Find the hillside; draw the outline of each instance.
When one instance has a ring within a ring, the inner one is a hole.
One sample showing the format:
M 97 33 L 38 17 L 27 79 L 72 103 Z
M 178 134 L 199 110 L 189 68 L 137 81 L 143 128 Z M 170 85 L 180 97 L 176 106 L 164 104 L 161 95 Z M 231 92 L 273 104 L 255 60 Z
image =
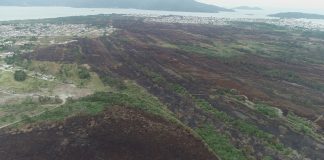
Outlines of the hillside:
M 225 160 L 247 160 L 254 159 L 269 160 L 324 159 L 324 97 L 324 58 L 323 54 L 324 33 L 319 31 L 294 30 L 269 24 L 234 22 L 228 25 L 185 24 L 156 22 L 153 18 L 118 15 L 88 16 L 26 21 L 4 22 L 2 28 L 7 35 L 0 41 L 16 43 L 1 46 L 1 53 L 23 49 L 23 53 L 3 60 L 12 62 L 9 68 L 22 67 L 28 72 L 54 76 L 53 81 L 46 81 L 30 75 L 25 82 L 16 82 L 10 79 L 13 75 L 8 68 L 1 69 L 0 90 L 7 97 L 14 96 L 14 98 L 0 103 L 0 154 L 0 159 L 50 159 L 73 160 L 96 158 L 105 159 L 110 156 L 117 160 L 167 159 L 204 160 L 220 159 Z M 33 36 L 17 41 L 15 34 L 28 32 Z M 48 36 L 55 28 L 60 28 L 61 32 Z M 162 16 L 157 18 L 169 18 L 174 16 Z M 22 46 L 20 41 L 29 42 Z
M 305 13 L 297 12 L 282 12 L 284 13 L 280 13 L 269 15 L 271 17 L 286 18 L 290 18 L 303 19 L 301 18 L 306 19 L 324 19 L 324 15 L 316 14 Z
M 213 153 L 208 151 L 200 140 L 196 138 L 187 131 L 160 118 L 154 117 L 137 109 L 125 108 L 116 106 L 95 117 L 87 116 L 81 116 L 68 119 L 64 122 L 34 126 L 34 130 L 8 134 L 0 133 L 0 139 L 2 143 L 0 147 L 1 154 L 0 159 L 24 160 L 28 159 L 33 160 L 37 159 L 48 160 L 52 159 L 69 160 L 109 159 L 110 160 L 127 160 L 136 159 L 141 160 L 164 159 L 213 160 L 217 160 Z M 14 139 L 17 143 L 11 143 Z M 21 149 L 16 151 L 17 147 Z M 50 129 L 47 125 L 51 125 Z M 49 150 L 44 152 L 39 151 Z
M 235 10 L 262 10 L 262 8 L 258 7 L 242 6 L 237 7 L 233 8 Z
M 57 0 L 53 1 L 33 0 L 17 0 L 13 1 L 9 0 L 0 1 L 0 5 L 4 5 L 27 6 L 61 6 L 72 7 L 95 8 L 132 8 L 136 9 L 155 10 L 177 11 L 190 12 L 210 12 L 229 11 L 233 11 L 231 10 L 220 7 L 197 2 L 194 0 L 143 0 L 139 1 L 129 0 L 108 0 L 110 1 L 104 0 Z

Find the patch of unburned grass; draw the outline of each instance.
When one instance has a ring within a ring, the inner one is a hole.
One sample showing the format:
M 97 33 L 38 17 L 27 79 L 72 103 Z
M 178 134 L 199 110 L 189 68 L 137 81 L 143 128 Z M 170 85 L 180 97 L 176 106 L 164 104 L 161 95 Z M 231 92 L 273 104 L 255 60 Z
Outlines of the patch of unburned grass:
M 313 122 L 310 121 L 304 118 L 300 117 L 295 114 L 291 112 L 287 115 L 287 120 L 290 126 L 298 132 L 305 134 L 320 140 L 324 141 L 324 135 L 321 135 L 316 132 L 316 129 L 313 123 Z
M 53 62 L 41 61 L 32 61 L 31 65 L 29 66 L 29 70 L 35 71 L 35 72 L 47 75 L 53 75 L 57 78 L 59 82 L 68 83 L 72 83 L 82 88 L 87 88 L 91 89 L 95 91 L 105 91 L 107 88 L 103 83 L 98 75 L 94 72 L 89 71 L 86 67 L 78 65 L 79 64 L 61 64 Z M 89 78 L 84 79 L 80 78 L 79 72 L 80 68 L 84 68 L 89 74 Z
M 256 110 L 256 111 L 270 118 L 278 118 L 279 116 L 279 111 L 278 109 L 266 104 L 258 103 L 254 106 Z
M 79 114 L 97 114 L 103 111 L 106 107 L 113 106 L 125 106 L 139 108 L 149 113 L 166 118 L 166 119 L 176 123 L 181 123 L 174 116 L 172 112 L 167 109 L 157 98 L 151 95 L 145 90 L 139 86 L 131 82 L 126 83 L 127 88 L 123 90 L 114 92 L 98 92 L 92 95 L 82 98 L 78 100 L 69 100 L 66 104 L 51 111 L 49 111 L 41 115 L 31 118 L 28 122 L 53 121 L 61 120 L 67 117 L 73 116 Z
M 29 66 L 28 65 L 28 70 L 31 70 L 36 72 L 45 74 L 54 75 L 58 73 L 60 68 L 61 64 L 55 62 L 41 61 L 32 60 Z
M 31 97 L 27 97 L 27 98 L 20 102 L 15 104 L 12 104 L 0 105 L 0 111 L 2 114 L 0 117 L 0 127 L 23 119 L 32 115 L 32 114 L 39 113 L 45 111 L 50 108 L 54 106 L 50 105 L 42 105 L 38 102 L 33 100 Z
M 236 148 L 231 144 L 230 139 L 228 136 L 221 134 L 214 129 L 211 125 L 206 125 L 206 126 L 199 128 L 195 129 L 195 130 L 209 146 L 221 159 L 226 160 L 247 160 L 247 159 L 241 150 L 240 150 Z
M 11 72 L 5 71 L 0 71 L 0 88 L 2 88 L 9 91 L 19 93 L 27 93 L 39 91 L 42 88 L 48 88 L 56 84 L 53 82 L 37 79 L 38 78 L 28 77 L 25 81 L 21 82 L 15 81 L 14 76 L 15 75 Z
M 109 86 L 105 86 L 101 79 L 100 78 L 96 73 L 92 72 L 90 72 L 91 78 L 87 84 L 86 83 L 86 88 L 92 89 L 97 92 L 103 92 L 109 90 L 110 87 Z

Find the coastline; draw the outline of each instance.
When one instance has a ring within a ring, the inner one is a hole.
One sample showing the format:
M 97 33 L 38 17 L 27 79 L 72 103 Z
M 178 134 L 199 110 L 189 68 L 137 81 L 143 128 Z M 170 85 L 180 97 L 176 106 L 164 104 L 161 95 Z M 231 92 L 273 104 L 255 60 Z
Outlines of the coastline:
M 77 16 L 97 15 L 102 14 L 106 15 L 113 14 L 121 14 L 133 16 L 140 16 L 149 18 L 152 17 L 157 17 L 161 16 L 165 19 L 155 19 L 155 21 L 161 21 L 165 22 L 169 21 L 173 23 L 196 23 L 209 24 L 226 23 L 235 21 L 242 22 L 257 22 L 264 23 L 273 24 L 281 26 L 286 26 L 294 28 L 299 27 L 297 28 L 315 29 L 324 30 L 324 20 L 300 19 L 282 19 L 275 17 L 268 17 L 269 14 L 274 13 L 281 12 L 278 10 L 271 10 L 267 9 L 261 10 L 253 10 L 255 11 L 248 10 L 233 12 L 206 13 L 202 12 L 185 12 L 165 11 L 147 10 L 131 9 L 109 8 L 84 8 L 64 7 L 58 6 L 52 7 L 32 6 L 34 7 L 26 6 L 0 6 L 0 10 L 4 13 L 0 15 L 0 22 L 7 21 L 40 19 L 55 18 Z M 166 16 L 174 16 L 174 20 L 170 19 L 166 19 L 165 15 Z M 179 19 L 179 17 L 187 17 L 183 19 Z

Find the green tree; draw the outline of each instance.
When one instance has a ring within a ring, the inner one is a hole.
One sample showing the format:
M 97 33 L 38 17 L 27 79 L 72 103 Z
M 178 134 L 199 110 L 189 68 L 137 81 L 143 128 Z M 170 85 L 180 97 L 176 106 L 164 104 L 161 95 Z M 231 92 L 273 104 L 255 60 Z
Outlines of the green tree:
M 15 57 L 13 56 L 7 56 L 6 58 L 5 56 L 4 62 L 5 60 L 6 64 L 11 65 L 15 63 Z
M 14 79 L 17 81 L 21 81 L 19 82 L 24 81 L 27 79 L 27 75 L 24 71 L 20 70 L 16 71 L 15 71 L 14 75 Z

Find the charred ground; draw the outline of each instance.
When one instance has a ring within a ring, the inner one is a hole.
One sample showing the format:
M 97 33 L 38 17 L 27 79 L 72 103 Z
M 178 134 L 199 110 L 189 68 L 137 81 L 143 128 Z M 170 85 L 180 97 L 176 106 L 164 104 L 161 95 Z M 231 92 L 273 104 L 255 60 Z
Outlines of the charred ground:
M 184 129 L 161 118 L 149 114 L 137 109 L 115 106 L 94 117 L 90 116 L 82 115 L 68 119 L 63 122 L 55 123 L 48 123 L 37 125 L 26 126 L 19 130 L 12 130 L 7 133 L 1 133 L 0 138 L 2 143 L 0 148 L 1 152 L 1 159 L 14 160 L 75 160 L 104 159 L 119 160 L 142 159 L 142 160 L 159 159 L 202 159 L 209 160 L 216 159 L 212 152 L 208 151 L 202 142 L 192 135 L 190 131 Z
M 323 93 L 324 89 L 323 44 L 324 40 L 304 31 L 292 31 L 288 29 L 264 24 L 256 24 L 237 23 L 227 26 L 167 24 L 145 22 L 140 18 L 111 17 L 99 16 L 86 20 L 96 25 L 112 25 L 119 29 L 112 36 L 92 39 L 84 38 L 70 44 L 60 45 L 39 49 L 24 57 L 41 61 L 53 61 L 67 63 L 87 64 L 100 75 L 103 81 L 111 85 L 123 85 L 114 81 L 132 80 L 144 88 L 171 111 L 176 119 L 196 132 L 221 159 L 302 159 L 306 158 L 315 159 L 323 159 L 324 148 L 323 135 L 324 121 L 323 117 L 324 107 Z M 72 23 L 83 23 L 87 21 L 78 17 L 75 21 L 68 19 Z M 224 147 L 234 152 L 223 151 Z M 197 149 L 197 154 L 203 152 Z

